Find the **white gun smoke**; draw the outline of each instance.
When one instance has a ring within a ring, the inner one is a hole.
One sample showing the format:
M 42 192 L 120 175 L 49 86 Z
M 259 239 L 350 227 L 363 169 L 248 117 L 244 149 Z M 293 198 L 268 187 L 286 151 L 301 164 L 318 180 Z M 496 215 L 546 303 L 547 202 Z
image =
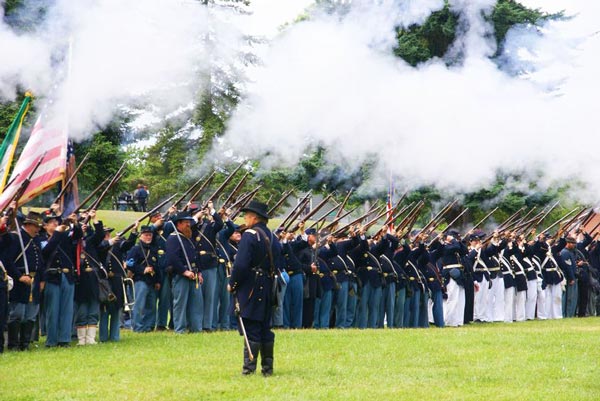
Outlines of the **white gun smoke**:
M 600 119 L 593 102 L 598 90 L 600 35 L 595 35 L 594 19 L 600 7 L 596 2 L 562 0 L 568 15 L 579 13 L 573 19 L 545 23 L 541 33 L 519 26 L 509 33 L 502 67 L 521 70 L 519 77 L 508 74 L 489 58 L 496 50 L 491 24 L 485 19 L 496 2 L 491 0 L 450 0 L 451 9 L 461 11 L 459 35 L 450 53 L 464 55 L 462 64 L 448 66 L 444 60 L 435 59 L 414 69 L 392 55 L 389 43 L 380 41 L 382 31 L 393 39 L 395 26 L 423 22 L 423 16 L 442 7 L 443 1 L 422 3 L 417 1 L 386 1 L 352 9 L 347 16 L 321 14 L 290 27 L 273 43 L 251 90 L 232 118 L 222 146 L 246 156 L 263 155 L 264 166 L 292 165 L 301 159 L 309 143 L 328 147 L 329 162 L 356 167 L 374 154 L 380 162 L 373 181 L 381 190 L 391 171 L 408 189 L 430 184 L 454 192 L 473 190 L 490 184 L 499 170 L 520 172 L 525 189 L 531 181 L 544 188 L 564 182 L 578 183 L 585 188 L 576 195 L 581 200 L 597 200 L 600 185 L 595 173 L 600 167 L 600 158 L 594 151 L 600 143 L 597 133 Z M 402 19 L 394 18 L 398 7 L 403 7 Z

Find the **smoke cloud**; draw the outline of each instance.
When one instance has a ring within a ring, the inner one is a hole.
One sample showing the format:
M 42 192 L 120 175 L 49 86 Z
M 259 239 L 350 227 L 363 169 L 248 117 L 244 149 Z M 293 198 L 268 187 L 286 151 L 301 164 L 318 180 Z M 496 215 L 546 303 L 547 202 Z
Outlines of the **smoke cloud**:
M 451 8 L 462 11 L 458 38 L 450 53 L 464 55 L 462 64 L 448 66 L 444 60 L 433 60 L 414 69 L 391 54 L 395 26 L 423 22 L 427 15 L 442 7 L 443 1 L 382 1 L 363 8 L 364 2 L 356 2 L 346 16 L 318 14 L 285 30 L 272 44 L 245 100 L 238 108 L 231 121 L 222 146 L 249 157 L 262 156 L 264 167 L 296 164 L 309 144 L 327 146 L 331 163 L 357 167 L 371 155 L 376 155 L 379 162 L 373 185 L 381 187 L 391 172 L 407 189 L 429 184 L 454 192 L 473 190 L 489 184 L 499 170 L 522 173 L 524 188 L 529 181 L 546 188 L 561 182 L 581 183 L 586 190 L 576 195 L 582 200 L 597 199 L 600 183 L 595 177 L 600 165 L 600 157 L 593 152 L 600 144 L 600 113 L 594 110 L 594 98 L 598 90 L 597 72 L 600 68 L 600 28 L 594 19 L 600 9 L 600 5 L 584 0 L 555 2 L 574 18 L 568 20 L 548 22 L 540 31 L 531 27 L 518 27 L 510 31 L 500 66 L 488 58 L 496 51 L 492 26 L 484 19 L 496 2 L 491 0 L 450 0 Z
M 3 55 L 0 71 L 0 99 L 13 99 L 18 88 L 31 88 L 36 96 L 48 97 L 48 116 L 68 120 L 70 136 L 82 139 L 110 121 L 118 107 L 139 107 L 152 110 L 155 118 L 159 119 L 197 99 L 202 77 L 208 71 L 211 62 L 235 63 L 235 53 L 242 45 L 242 34 L 227 21 L 229 13 L 223 9 L 203 7 L 198 1 L 179 1 L 157 0 L 152 1 L 84 0 L 75 1 L 56 0 L 49 8 L 43 20 L 29 32 L 17 33 L 5 24 L 0 25 L 0 45 Z M 72 43 L 72 58 L 68 56 L 70 39 Z

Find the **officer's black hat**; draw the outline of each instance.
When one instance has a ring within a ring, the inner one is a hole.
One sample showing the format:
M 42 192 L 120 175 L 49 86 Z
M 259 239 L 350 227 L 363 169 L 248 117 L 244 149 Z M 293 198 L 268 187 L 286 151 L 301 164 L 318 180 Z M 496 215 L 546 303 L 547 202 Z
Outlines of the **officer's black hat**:
M 473 233 L 474 234 L 470 234 L 468 239 L 470 240 L 468 241 L 480 241 L 481 239 L 477 234 Z
M 44 223 L 48 223 L 51 220 L 56 219 L 60 225 L 62 219 L 60 215 L 57 215 L 50 211 L 46 211 L 43 215 L 43 221 Z
M 187 212 L 183 212 L 183 211 L 174 215 L 172 219 L 175 223 L 182 220 L 187 220 L 194 221 L 193 217 Z
M 456 237 L 460 236 L 460 234 L 457 230 L 453 229 L 452 229 L 448 231 L 447 230 L 447 235 L 454 236 L 452 237 Z
M 314 228 L 309 228 L 305 230 L 305 234 L 308 235 L 316 235 L 317 233 L 316 229 Z
M 268 214 L 268 208 L 266 204 L 255 200 L 252 200 L 247 206 L 241 209 L 241 212 L 250 212 L 254 213 L 263 218 L 268 220 L 270 218 Z
M 30 211 L 25 217 L 23 223 L 24 224 L 33 224 L 38 226 L 41 227 L 43 222 L 43 218 L 41 214 L 37 212 Z
M 150 232 L 151 234 L 153 231 L 152 227 L 149 225 L 142 225 L 140 229 L 140 234 L 146 233 Z

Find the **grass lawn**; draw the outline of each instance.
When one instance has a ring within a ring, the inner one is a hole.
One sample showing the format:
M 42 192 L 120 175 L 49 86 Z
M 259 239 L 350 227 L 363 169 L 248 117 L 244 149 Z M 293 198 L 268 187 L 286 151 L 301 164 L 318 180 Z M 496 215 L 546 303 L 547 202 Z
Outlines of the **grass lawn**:
M 470 325 L 464 328 L 381 330 L 276 331 L 275 375 L 269 379 L 258 375 L 247 377 L 241 375 L 242 339 L 234 332 L 179 335 L 169 332 L 138 334 L 124 331 L 121 342 L 65 349 L 45 349 L 42 345 L 27 353 L 6 353 L 0 356 L 0 400 L 359 400 L 450 400 L 596 400 L 600 398 L 600 318 L 586 318 L 504 324 Z

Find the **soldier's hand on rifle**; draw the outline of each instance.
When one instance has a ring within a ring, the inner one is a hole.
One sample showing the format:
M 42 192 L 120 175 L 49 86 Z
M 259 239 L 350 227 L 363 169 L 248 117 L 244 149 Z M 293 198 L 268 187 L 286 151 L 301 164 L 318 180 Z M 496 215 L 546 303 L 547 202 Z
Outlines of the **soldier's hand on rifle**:
M 32 278 L 30 276 L 26 275 L 22 275 L 19 279 L 20 282 L 25 284 L 29 286 L 30 286 L 32 282 Z
M 191 280 L 194 280 L 196 277 L 195 273 L 189 270 L 187 270 L 183 272 L 183 276 Z
M 60 204 L 56 203 L 53 203 L 50 207 L 49 209 L 56 215 L 60 215 Z
M 201 273 L 199 271 L 197 274 L 197 278 L 199 282 L 200 285 L 204 284 L 203 283 L 203 277 Z
M 154 270 L 152 266 L 147 266 L 144 270 L 144 274 L 153 274 L 154 272 Z
M 167 213 L 171 215 L 171 214 L 175 214 L 177 211 L 177 210 L 176 206 L 172 206 L 168 209 Z M 189 202 L 188 205 L 189 207 Z
M 317 265 L 315 263 L 311 263 L 311 271 L 312 273 L 316 273 L 317 269 Z
M 68 221 L 73 224 L 76 224 L 78 220 L 77 214 L 75 213 L 71 213 L 67 218 Z
M 154 287 L 156 291 L 160 291 L 161 285 L 160 283 L 155 283 Z
M 89 212 L 90 219 L 95 222 L 97 222 L 96 215 L 96 210 L 94 209 Z
M 300 231 L 304 231 L 305 223 L 304 221 L 300 221 L 298 224 L 298 227 Z

